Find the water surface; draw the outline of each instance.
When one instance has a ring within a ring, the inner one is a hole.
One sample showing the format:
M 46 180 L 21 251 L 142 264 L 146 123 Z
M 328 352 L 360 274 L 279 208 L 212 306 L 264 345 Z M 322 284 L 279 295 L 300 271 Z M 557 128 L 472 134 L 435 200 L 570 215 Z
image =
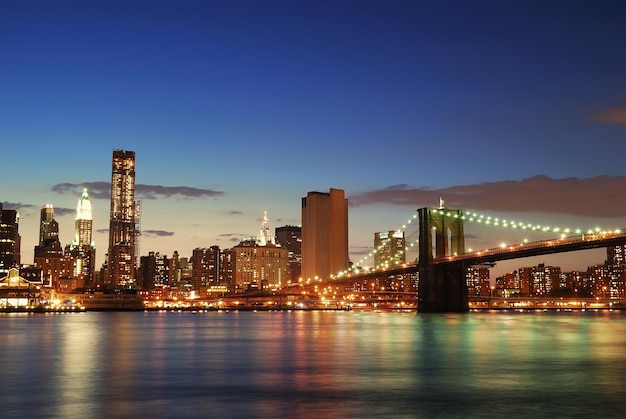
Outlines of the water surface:
M 626 312 L 492 312 L 457 314 L 418 314 L 407 312 L 310 311 L 276 312 L 97 312 L 54 314 L 0 314 L 0 356 L 3 361 L 0 380 L 0 417 L 87 418 L 183 417 L 188 418 L 318 418 L 391 417 L 395 418 L 538 417 L 623 417 L 626 406 Z

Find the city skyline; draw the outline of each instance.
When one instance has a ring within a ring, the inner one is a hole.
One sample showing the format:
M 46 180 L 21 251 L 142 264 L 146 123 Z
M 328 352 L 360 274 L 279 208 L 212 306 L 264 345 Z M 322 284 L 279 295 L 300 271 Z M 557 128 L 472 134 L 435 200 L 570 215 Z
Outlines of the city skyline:
M 626 60 L 618 49 L 626 30 L 620 21 L 625 5 L 609 2 L 502 2 L 357 2 L 309 3 L 236 1 L 228 4 L 157 2 L 144 9 L 144 2 L 67 2 L 2 5 L 0 32 L 7 64 L 0 69 L 1 139 L 13 147 L 0 197 L 5 209 L 19 209 L 22 263 L 32 263 L 32 252 L 38 240 L 38 217 L 44 204 L 53 203 L 62 246 L 72 242 L 76 200 L 86 187 L 93 204 L 96 268 L 100 268 L 107 248 L 111 150 L 124 149 L 137 152 L 137 198 L 142 199 L 140 256 L 152 251 L 190 256 L 193 248 L 217 245 L 225 249 L 258 232 L 264 211 L 268 212 L 270 228 L 300 224 L 300 201 L 309 191 L 345 190 L 349 205 L 350 260 L 356 263 L 373 248 L 373 233 L 397 229 L 422 206 L 437 206 L 441 196 L 448 206 L 533 222 L 588 228 L 598 226 L 609 229 L 626 227 L 626 179 L 623 162 L 626 121 Z M 544 262 L 570 271 L 605 261 L 605 251 L 545 259 L 523 265 Z

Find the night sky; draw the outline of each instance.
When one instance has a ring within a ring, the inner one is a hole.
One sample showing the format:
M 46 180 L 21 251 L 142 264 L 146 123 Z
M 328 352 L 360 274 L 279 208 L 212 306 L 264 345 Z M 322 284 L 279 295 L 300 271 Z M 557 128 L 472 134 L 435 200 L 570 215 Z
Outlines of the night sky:
M 257 236 L 264 210 L 268 212 L 271 228 L 301 224 L 301 198 L 311 191 L 345 190 L 350 203 L 350 253 L 354 263 L 373 247 L 373 232 L 397 229 L 421 207 L 438 205 L 441 196 L 447 206 L 531 222 L 586 228 L 598 226 L 609 229 L 626 227 L 626 3 L 619 1 L 236 1 L 3 1 L 0 5 L 0 131 L 3 171 L 0 197 L 5 209 L 18 208 L 21 215 L 22 263 L 31 263 L 38 236 L 39 211 L 44 204 L 53 203 L 63 246 L 73 238 L 75 207 L 83 187 L 87 187 L 93 202 L 97 268 L 103 261 L 107 244 L 112 150 L 121 149 L 136 151 L 137 197 L 142 199 L 141 255 L 152 251 L 189 257 L 194 247 L 232 247 L 244 237 Z M 605 261 L 603 250 L 540 260 L 570 270 Z M 511 270 L 529 263 L 519 261 L 499 265 L 499 270 Z

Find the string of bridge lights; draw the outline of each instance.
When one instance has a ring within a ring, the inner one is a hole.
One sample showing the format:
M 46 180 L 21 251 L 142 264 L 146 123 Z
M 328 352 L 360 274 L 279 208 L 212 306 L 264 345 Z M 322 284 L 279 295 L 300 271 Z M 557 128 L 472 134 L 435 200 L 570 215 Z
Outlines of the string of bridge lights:
M 371 268 L 360 268 L 368 259 L 373 257 L 379 251 L 385 247 L 386 242 L 384 242 L 370 252 L 355 264 L 351 266 L 344 272 L 340 272 L 337 276 L 341 276 L 345 273 L 357 272 L 361 270 L 368 270 Z M 401 227 L 395 230 L 397 232 L 404 232 L 411 223 L 417 219 L 418 215 L 414 214 L 411 218 L 406 221 Z M 407 244 L 405 242 L 405 253 L 415 246 L 420 241 L 417 239 L 412 242 Z M 387 259 L 388 262 L 391 258 L 389 255 Z
M 568 234 L 574 234 L 576 235 L 585 233 L 589 234 L 598 233 L 610 233 L 619 232 L 619 230 L 603 230 L 598 227 L 584 230 L 580 228 L 573 229 L 569 228 L 545 226 L 535 224 L 503 219 L 473 212 L 461 215 L 449 211 L 444 208 L 433 209 L 433 212 L 442 214 L 451 217 L 478 223 L 500 227 L 522 230 Z
M 481 224 L 518 230 L 558 233 L 563 237 L 569 234 L 576 235 L 582 234 L 607 233 L 619 233 L 621 230 L 603 230 L 598 227 L 584 230 L 580 228 L 573 229 L 571 228 L 555 227 L 504 219 L 474 212 L 462 213 L 460 216 L 458 212 L 452 212 L 443 208 L 433 208 L 433 213 L 439 213 L 446 216 L 454 218 L 459 218 L 465 221 L 473 222 Z M 345 271 L 334 276 L 339 277 L 349 273 L 356 272 L 360 270 L 368 270 L 372 268 L 361 268 L 365 262 L 385 247 L 386 242 L 382 242 L 378 247 L 374 249 Z M 400 228 L 394 231 L 400 232 L 404 232 L 409 225 L 419 217 L 416 213 L 410 218 Z M 405 253 L 415 246 L 419 243 L 419 238 L 409 243 L 405 244 Z M 392 258 L 388 255 L 387 262 Z

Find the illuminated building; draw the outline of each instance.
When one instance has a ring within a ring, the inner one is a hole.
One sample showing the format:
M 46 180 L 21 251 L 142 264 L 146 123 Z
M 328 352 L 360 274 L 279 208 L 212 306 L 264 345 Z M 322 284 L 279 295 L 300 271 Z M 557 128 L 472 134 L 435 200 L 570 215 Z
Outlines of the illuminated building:
M 607 247 L 607 260 L 606 262 L 609 279 L 609 283 L 608 285 L 610 297 L 613 298 L 621 299 L 626 297 L 626 245 L 620 245 L 618 246 L 611 246 Z
M 54 209 L 52 204 L 45 204 L 41 210 L 39 240 L 39 244 L 35 246 L 34 253 L 35 259 L 40 258 L 59 258 L 63 256 L 61 245 L 59 239 L 59 228 L 58 224 L 54 218 Z
M 255 240 L 244 240 L 238 245 L 232 248 L 234 258 L 233 269 L 234 286 L 236 290 L 241 291 L 253 289 L 269 289 L 280 288 L 288 277 L 289 255 L 289 251 L 283 247 L 270 243 L 263 246 L 259 245 Z
M 466 268 L 466 276 L 468 291 L 468 295 L 475 296 L 491 296 L 490 280 L 489 267 L 484 265 L 474 265 Z
M 108 254 L 108 277 L 110 284 L 128 286 L 133 285 L 135 281 L 136 249 L 137 230 L 136 225 L 135 178 L 135 151 L 113 150 L 112 167 L 109 239 Z
M 0 278 L 0 308 L 6 308 L 29 307 L 36 305 L 40 294 L 40 284 L 33 283 L 20 276 L 17 268 L 10 268 L 6 276 Z
M 70 281 L 74 278 L 73 272 L 74 262 L 70 257 L 64 257 L 63 252 L 59 238 L 59 228 L 58 224 L 54 218 L 54 209 L 52 204 L 45 204 L 41 210 L 39 240 L 39 244 L 34 248 L 34 266 L 42 270 L 42 278 L 45 285 L 56 288 L 65 287 L 74 287 L 78 284 Z M 64 280 L 62 284 L 61 279 Z
M 289 279 L 289 251 L 281 246 L 276 244 L 274 238 L 270 236 L 267 216 L 265 212 L 263 219 L 259 237 L 255 238 L 244 239 L 240 244 L 225 252 L 224 258 L 229 259 L 228 266 L 224 265 L 232 270 L 233 285 L 236 291 L 242 291 L 254 289 L 272 289 L 281 288 Z
M 74 239 L 72 243 L 66 246 L 66 255 L 75 259 L 75 268 L 74 275 L 78 280 L 81 287 L 87 284 L 92 284 L 96 281 L 94 276 L 95 268 L 95 245 L 92 239 L 92 205 L 87 190 L 84 190 L 79 198 L 76 211 Z
M 383 269 L 404 264 L 406 262 L 405 251 L 405 244 L 404 231 L 390 231 L 386 232 L 379 232 L 374 234 L 374 248 L 376 252 L 374 255 L 374 267 L 377 269 Z
M 270 234 L 269 223 L 267 216 L 267 212 L 264 212 L 262 223 L 257 241 L 258 246 L 264 246 L 268 244 L 275 244 L 275 238 Z
M 290 282 L 297 283 L 301 275 L 302 253 L 302 228 L 299 226 L 286 225 L 286 226 L 275 228 L 276 243 L 285 248 L 289 251 L 289 274 Z
M 170 284 L 169 268 L 170 264 L 166 255 L 162 255 L 158 252 L 149 252 L 148 256 L 144 256 L 140 257 L 140 262 L 138 276 L 138 288 L 148 290 L 157 287 L 169 286 Z
M 192 288 L 197 291 L 206 291 L 207 288 L 214 286 L 221 285 L 221 265 L 220 261 L 221 257 L 221 252 L 219 246 L 212 246 L 208 248 L 194 248 L 192 254 Z
M 16 267 L 20 265 L 20 237 L 18 232 L 19 222 L 19 213 L 15 210 L 6 210 L 2 208 L 2 204 L 0 201 L 0 275 L 7 275 L 12 267 Z
M 192 277 L 190 265 L 188 258 L 180 257 L 177 251 L 174 251 L 172 258 L 169 259 L 169 274 L 170 276 L 169 281 L 172 286 L 181 286 Z
M 561 271 L 560 267 L 544 266 L 546 265 L 542 263 L 532 267 L 524 267 L 519 269 L 520 290 L 520 294 L 524 296 L 538 297 L 550 295 L 553 291 L 560 288 L 561 280 Z
M 59 229 L 58 224 L 54 219 L 54 209 L 52 204 L 46 204 L 42 207 L 40 217 L 40 223 L 39 246 L 41 247 L 45 246 L 49 242 L 58 240 L 59 233 Z
M 302 276 L 304 281 L 319 279 L 330 279 L 331 275 L 335 275 L 346 270 L 349 266 L 348 239 L 348 202 L 342 189 L 330 189 L 330 193 L 314 192 L 309 192 L 306 197 L 302 198 Z

